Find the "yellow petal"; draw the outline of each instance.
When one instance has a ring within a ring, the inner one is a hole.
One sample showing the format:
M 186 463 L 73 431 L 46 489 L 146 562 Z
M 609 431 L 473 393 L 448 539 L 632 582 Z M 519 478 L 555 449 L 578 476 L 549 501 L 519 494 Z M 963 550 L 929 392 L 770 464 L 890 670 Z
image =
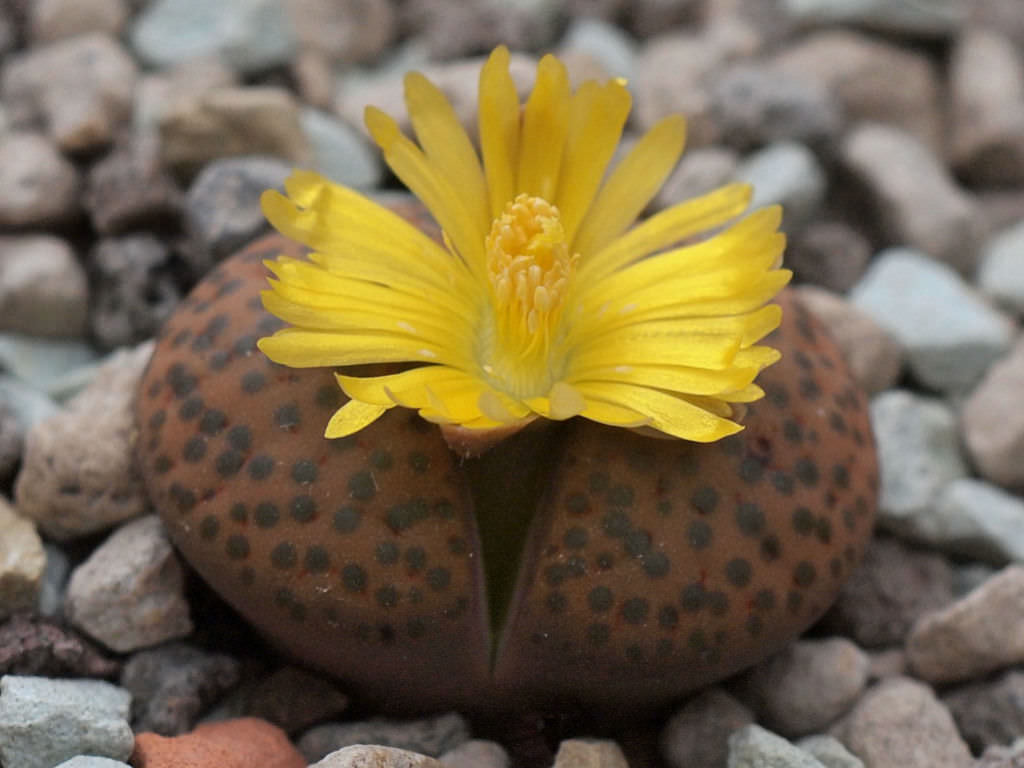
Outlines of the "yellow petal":
M 732 364 L 739 349 L 739 339 L 731 336 L 685 335 L 654 336 L 632 328 L 627 328 L 592 339 L 587 339 L 580 342 L 572 357 L 572 366 L 584 370 L 593 367 L 610 367 L 618 365 L 676 365 L 721 370 Z
M 388 408 L 351 400 L 333 414 L 327 425 L 325 432 L 325 438 L 342 438 L 359 431 L 378 419 Z
M 669 435 L 698 442 L 711 442 L 742 430 L 741 426 L 701 408 L 681 398 L 656 390 L 624 384 L 605 382 L 580 382 L 575 385 L 588 399 L 599 400 L 631 409 L 647 417 L 651 426 Z
M 630 92 L 619 82 L 611 81 L 603 85 L 589 80 L 581 86 L 573 96 L 570 105 L 568 132 L 561 168 L 557 194 L 554 201 L 560 212 L 566 238 L 571 244 L 578 228 L 592 202 L 619 141 L 631 104 Z
M 583 370 L 574 367 L 570 374 L 572 380 L 610 381 L 651 387 L 684 394 L 701 395 L 718 395 L 722 393 L 739 391 L 751 383 L 761 368 L 756 366 L 739 367 L 734 365 L 722 370 L 713 370 L 683 366 L 657 365 L 617 365 L 596 367 Z
M 414 368 L 393 374 L 370 377 L 362 377 L 336 373 L 338 384 L 349 397 L 370 403 L 389 406 L 395 404 L 394 393 L 407 393 L 420 390 L 426 385 L 435 385 L 445 382 L 464 382 L 469 380 L 465 373 L 446 366 L 431 365 Z M 429 403 L 425 396 L 416 407 L 424 407 Z
M 662 120 L 640 139 L 630 153 L 619 163 L 598 194 L 580 227 L 574 246 L 583 259 L 605 247 L 631 225 L 660 188 L 679 159 L 685 140 L 685 122 L 681 117 L 673 116 Z
M 444 170 L 434 166 L 414 143 L 402 134 L 394 120 L 379 110 L 368 106 L 365 113 L 366 124 L 372 136 L 382 148 L 385 161 L 402 182 L 420 199 L 443 229 L 470 270 L 482 280 L 485 273 L 484 244 L 484 222 L 474 217 L 459 194 L 456 185 L 460 180 L 447 178 Z
M 549 201 L 554 199 L 568 126 L 569 110 L 569 83 L 566 68 L 559 60 L 550 54 L 543 57 L 539 63 L 534 87 L 525 105 L 523 116 L 516 191 L 538 196 Z
M 516 195 L 516 177 L 518 170 L 518 156 L 520 121 L 520 107 L 515 84 L 509 72 L 509 52 L 505 46 L 499 46 L 493 51 L 481 71 L 479 83 L 478 123 L 481 149 L 486 176 L 491 217 L 499 218 L 507 203 Z
M 595 253 L 587 256 L 580 265 L 579 282 L 584 283 L 599 279 L 623 266 L 689 238 L 713 230 L 741 214 L 749 204 L 751 189 L 750 185 L 737 183 L 727 185 L 700 197 L 677 204 L 661 211 L 640 223 Z
M 576 388 L 562 380 L 553 385 L 547 396 L 530 398 L 525 401 L 526 405 L 537 414 L 553 420 L 564 420 L 581 414 L 587 408 L 587 402 Z
M 443 352 L 419 340 L 401 334 L 316 331 L 299 328 L 285 328 L 268 337 L 261 338 L 257 344 L 258 348 L 274 362 L 293 367 L 333 367 L 382 362 L 443 362 Z
M 490 228 L 490 215 L 485 180 L 476 152 L 448 100 L 438 88 L 419 72 L 407 74 L 404 83 L 407 108 L 418 142 L 431 164 L 449 178 L 457 181 L 456 189 L 469 213 L 480 221 L 485 232 Z

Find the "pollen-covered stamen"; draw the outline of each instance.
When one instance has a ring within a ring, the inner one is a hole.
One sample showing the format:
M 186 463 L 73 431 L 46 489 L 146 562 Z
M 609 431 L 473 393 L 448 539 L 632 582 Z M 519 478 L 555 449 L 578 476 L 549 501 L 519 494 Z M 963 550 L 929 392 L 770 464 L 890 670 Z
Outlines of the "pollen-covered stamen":
M 497 306 L 506 331 L 546 336 L 547 324 L 558 312 L 578 256 L 570 253 L 558 209 L 540 197 L 521 194 L 507 204 L 500 218 L 495 219 L 486 240 L 488 268 Z

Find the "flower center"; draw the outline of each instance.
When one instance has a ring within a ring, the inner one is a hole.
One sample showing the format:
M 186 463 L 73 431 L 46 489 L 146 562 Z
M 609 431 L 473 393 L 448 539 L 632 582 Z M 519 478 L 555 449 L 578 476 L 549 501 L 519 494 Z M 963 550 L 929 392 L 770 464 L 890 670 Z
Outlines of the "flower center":
M 557 318 L 579 255 L 571 254 L 557 207 L 542 198 L 525 194 L 520 194 L 507 204 L 501 216 L 494 220 L 485 242 L 488 272 L 493 293 L 495 313 L 495 343 L 484 369 L 504 382 L 510 393 L 521 394 L 541 394 L 538 390 L 550 385 L 552 374 L 548 369 L 548 352 Z

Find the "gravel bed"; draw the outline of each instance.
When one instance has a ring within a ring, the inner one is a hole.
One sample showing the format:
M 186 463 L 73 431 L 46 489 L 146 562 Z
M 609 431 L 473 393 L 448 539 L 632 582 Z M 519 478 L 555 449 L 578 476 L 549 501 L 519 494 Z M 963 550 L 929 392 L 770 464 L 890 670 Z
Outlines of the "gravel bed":
M 1024 410 L 1015 405 L 1024 389 L 1024 18 L 1019 0 L 635 0 L 475 0 L 456 4 L 430 0 L 13 0 L 0 6 L 0 759 L 5 768 L 226 765 L 257 759 L 281 766 L 549 766 L 1008 768 L 1024 764 Z M 442 86 L 464 122 L 472 118 L 480 57 L 499 42 L 513 49 L 512 73 L 528 82 L 539 53 L 554 50 L 576 78 L 627 76 L 634 99 L 627 142 L 671 112 L 688 117 L 688 152 L 654 203 L 659 208 L 736 179 L 755 184 L 755 205 L 781 202 L 798 293 L 833 332 L 870 400 L 881 466 L 880 518 L 867 556 L 824 619 L 782 653 L 683 702 L 653 722 L 597 723 L 580 714 L 479 723 L 469 711 L 409 720 L 384 719 L 347 694 L 342 685 L 288 664 L 260 641 L 194 574 L 172 548 L 132 466 L 132 396 L 162 322 L 202 275 L 267 228 L 257 198 L 299 164 L 373 194 L 396 187 L 361 127 L 366 103 L 401 115 L 401 75 L 417 67 Z M 166 741 L 199 725 L 194 741 Z

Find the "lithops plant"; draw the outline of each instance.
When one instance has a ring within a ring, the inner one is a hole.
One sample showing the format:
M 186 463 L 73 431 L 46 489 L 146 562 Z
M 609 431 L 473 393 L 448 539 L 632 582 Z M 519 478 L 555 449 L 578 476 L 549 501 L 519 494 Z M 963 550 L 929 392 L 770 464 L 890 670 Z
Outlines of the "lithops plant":
M 551 187 L 550 152 L 521 161 L 518 173 L 491 178 L 512 145 L 527 155 L 538 107 L 531 95 L 518 133 L 518 105 L 499 50 L 483 70 L 481 132 L 487 175 L 480 178 L 492 231 L 474 263 L 471 219 L 438 204 L 430 162 L 453 161 L 465 172 L 469 155 L 452 149 L 454 116 L 422 77 L 408 81 L 410 110 L 425 156 L 378 113 L 367 120 L 386 157 L 446 230 L 441 246 L 367 200 L 304 173 L 291 179 L 288 198 L 271 194 L 264 207 L 275 226 L 318 250 L 307 258 L 295 240 L 272 236 L 227 261 L 202 281 L 165 326 L 138 394 L 139 456 L 147 487 L 175 542 L 203 577 L 265 635 L 298 660 L 344 679 L 350 689 L 388 709 L 557 707 L 572 703 L 602 708 L 658 705 L 746 667 L 781 647 L 821 615 L 864 550 L 873 524 L 877 471 L 865 404 L 834 345 L 809 313 L 787 296 L 766 306 L 784 282 L 777 210 L 755 213 L 719 234 L 665 251 L 680 239 L 726 223 L 742 210 L 746 193 L 733 187 L 672 209 L 622 234 L 654 192 L 681 149 L 680 123 L 658 126 L 602 185 L 617 133 L 573 152 L 569 139 L 598 132 L 625 91 L 620 82 L 582 88 L 567 109 L 565 166 L 591 184 L 591 198 Z M 563 69 L 544 59 L 534 93 L 546 111 L 568 92 Z M 521 267 L 533 294 L 502 289 Z M 634 287 L 635 302 L 616 294 L 619 279 Z M 427 304 L 409 299 L 434 280 Z M 655 178 L 631 187 L 622 181 L 637 173 Z M 473 355 L 448 354 L 464 337 Z M 510 134 L 494 139 L 495 114 Z M 479 307 L 501 309 L 493 326 Z M 399 315 L 413 306 L 423 323 Z M 638 354 L 663 356 L 630 366 Z M 588 158 L 605 155 L 595 175 Z M 642 389 L 635 373 L 656 377 Z M 692 291 L 678 293 L 680 272 Z M 497 98 L 487 78 L 503 82 Z M 422 330 L 444 320 L 443 333 Z M 600 354 L 622 360 L 609 368 Z

